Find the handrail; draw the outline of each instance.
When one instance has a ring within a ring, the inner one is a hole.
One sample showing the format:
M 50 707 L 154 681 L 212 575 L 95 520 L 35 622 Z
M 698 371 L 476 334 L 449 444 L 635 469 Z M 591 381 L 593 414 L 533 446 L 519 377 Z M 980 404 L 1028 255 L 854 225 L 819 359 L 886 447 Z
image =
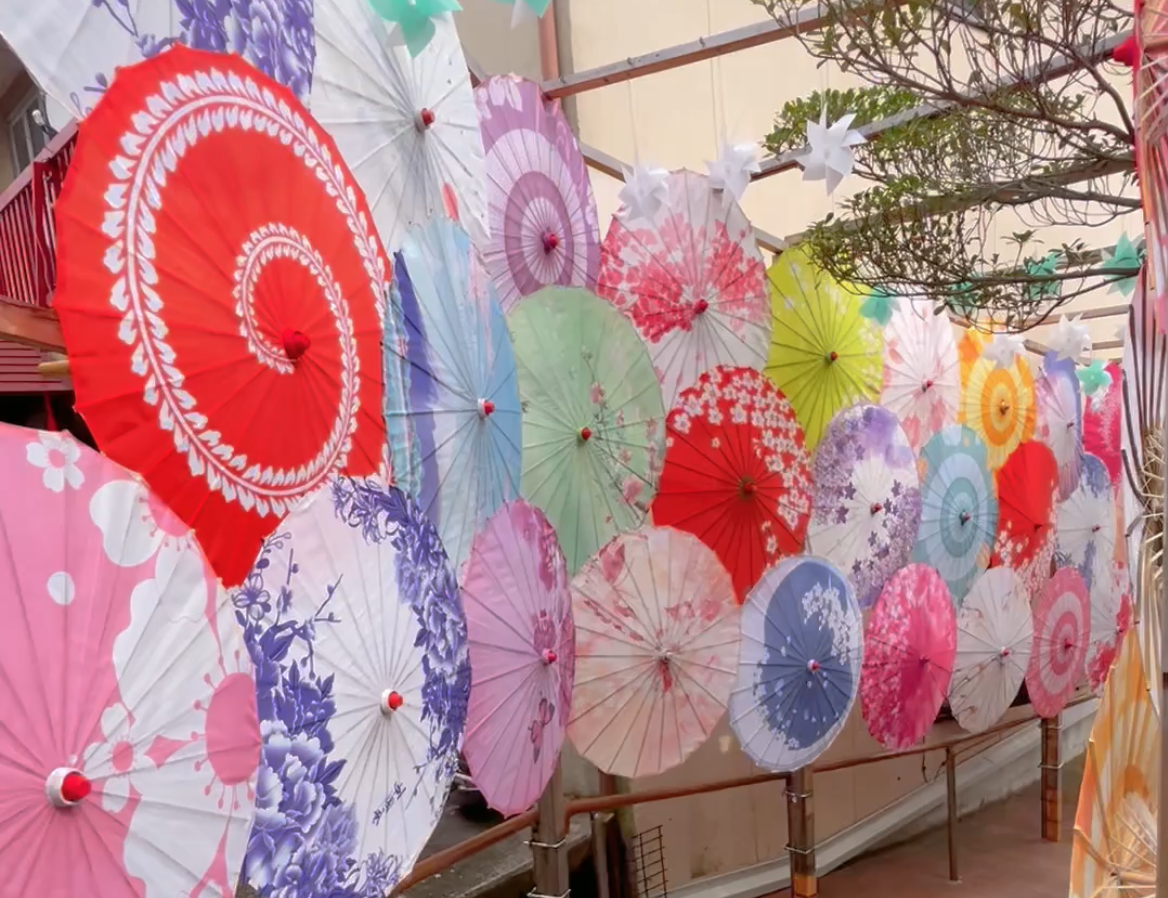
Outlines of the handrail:
M 538 818 L 538 811 L 533 808 L 449 848 L 441 850 L 419 861 L 408 876 L 401 880 L 389 894 L 398 895 L 422 881 L 442 872 L 455 864 L 491 847 L 526 828 L 534 826 Z

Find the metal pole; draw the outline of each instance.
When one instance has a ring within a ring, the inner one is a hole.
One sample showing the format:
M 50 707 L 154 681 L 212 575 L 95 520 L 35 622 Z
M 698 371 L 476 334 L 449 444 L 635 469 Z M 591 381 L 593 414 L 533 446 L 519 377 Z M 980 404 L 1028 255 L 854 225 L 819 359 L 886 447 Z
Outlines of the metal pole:
M 956 763 L 954 749 L 950 746 L 946 751 L 945 761 L 947 802 L 947 828 L 948 846 L 949 878 L 950 882 L 959 882 L 957 835 L 958 811 L 956 781 Z
M 793 772 L 787 780 L 788 848 L 791 874 L 791 893 L 794 898 L 814 898 L 818 895 L 814 834 L 813 791 L 813 772 L 811 766 L 807 766 Z
M 594 872 L 596 878 L 597 898 L 609 898 L 610 894 L 607 854 L 607 834 L 606 815 L 593 812 L 590 816 Z
M 566 840 L 565 800 L 563 791 L 562 762 L 558 762 L 555 771 L 537 805 L 539 815 L 530 844 L 533 855 L 534 879 L 535 888 L 532 895 L 547 898 L 567 898 L 570 892 L 568 854 Z
M 1062 807 L 1060 738 L 1061 722 L 1061 715 L 1057 715 L 1053 718 L 1043 718 L 1040 723 L 1041 735 L 1040 789 L 1042 810 L 1041 829 L 1042 840 L 1050 842 L 1058 842 L 1061 838 Z

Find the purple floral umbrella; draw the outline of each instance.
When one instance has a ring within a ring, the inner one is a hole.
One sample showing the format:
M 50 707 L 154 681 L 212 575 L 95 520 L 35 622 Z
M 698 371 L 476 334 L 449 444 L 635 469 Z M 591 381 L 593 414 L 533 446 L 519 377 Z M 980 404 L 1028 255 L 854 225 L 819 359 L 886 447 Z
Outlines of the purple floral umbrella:
M 483 256 L 505 312 L 519 299 L 549 285 L 584 287 L 595 290 L 600 258 L 600 233 L 595 201 L 583 157 L 557 101 L 546 101 L 537 84 L 512 75 L 490 77 L 474 90 L 487 166 L 488 213 L 491 238 Z
M 871 607 L 889 577 L 908 563 L 918 532 L 921 513 L 921 496 L 916 459 L 904 430 L 891 410 L 866 404 L 849 407 L 833 417 L 816 449 L 813 465 L 814 507 L 808 533 L 809 549 L 839 567 L 853 584 L 861 607 Z

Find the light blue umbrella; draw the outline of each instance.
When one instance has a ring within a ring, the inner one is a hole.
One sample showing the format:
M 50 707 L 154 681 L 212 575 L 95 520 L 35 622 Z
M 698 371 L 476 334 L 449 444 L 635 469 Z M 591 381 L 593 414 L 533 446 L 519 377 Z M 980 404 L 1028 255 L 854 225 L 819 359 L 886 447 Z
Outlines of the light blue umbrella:
M 975 578 L 988 566 L 998 528 L 998 503 L 993 478 L 988 467 L 988 451 L 986 445 L 969 427 L 951 424 L 926 441 L 920 455 L 922 490 L 920 529 L 910 560 L 934 567 L 946 582 L 955 605 L 959 607 Z
M 856 697 L 862 661 L 862 617 L 854 592 L 844 574 L 824 559 L 804 556 L 789 558 L 767 571 L 748 597 L 741 614 L 741 641 L 738 680 L 729 705 L 730 722 L 745 752 L 760 766 L 775 771 L 790 771 L 809 764 L 827 749 L 845 723 Z
M 423 228 L 411 228 L 395 258 L 394 280 L 385 333 L 385 413 L 393 473 L 398 486 L 415 496 L 427 516 L 436 524 L 456 571 L 466 559 L 474 533 L 501 504 L 518 496 L 521 448 L 521 415 L 514 358 L 509 332 L 494 290 L 465 231 L 447 219 L 436 219 Z

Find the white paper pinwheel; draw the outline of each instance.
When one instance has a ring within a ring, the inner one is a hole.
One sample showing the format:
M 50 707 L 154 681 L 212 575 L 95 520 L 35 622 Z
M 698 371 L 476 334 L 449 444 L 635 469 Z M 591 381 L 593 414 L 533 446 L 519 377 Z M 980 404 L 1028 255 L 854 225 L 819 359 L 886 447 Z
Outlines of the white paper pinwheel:
M 758 148 L 752 144 L 733 144 L 725 143 L 717 161 L 707 161 L 710 186 L 716 192 L 721 194 L 723 208 L 740 201 L 751 181 L 751 175 L 761 172 Z
M 625 168 L 625 183 L 618 194 L 623 207 L 617 216 L 628 222 L 639 217 L 651 220 L 667 199 L 666 181 L 670 173 L 664 169 L 647 166 L 637 162 L 632 169 Z
M 823 108 L 819 122 L 809 121 L 807 125 L 807 147 L 796 159 L 804 170 L 804 180 L 826 180 L 827 191 L 830 195 L 852 171 L 854 166 L 853 148 L 866 142 L 866 138 L 858 131 L 849 128 L 855 117 L 854 113 L 846 114 L 829 126 L 827 122 L 827 112 Z

